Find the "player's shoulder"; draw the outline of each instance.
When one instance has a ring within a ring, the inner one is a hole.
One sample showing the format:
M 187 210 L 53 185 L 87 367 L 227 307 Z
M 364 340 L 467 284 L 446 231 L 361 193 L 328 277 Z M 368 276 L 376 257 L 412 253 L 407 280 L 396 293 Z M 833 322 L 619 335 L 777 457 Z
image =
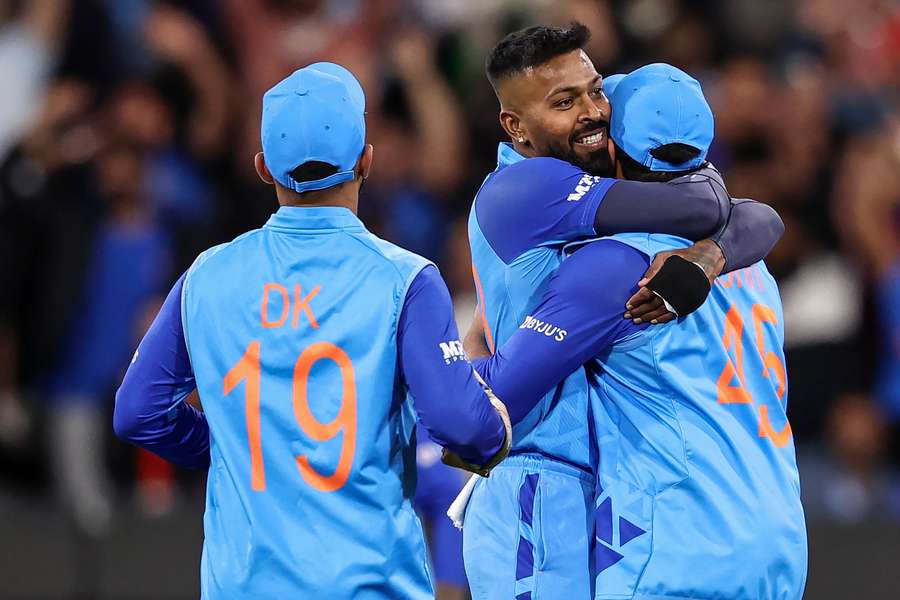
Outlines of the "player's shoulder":
M 514 200 L 521 202 L 529 199 L 546 200 L 548 195 L 566 198 L 573 193 L 577 194 L 576 187 L 580 184 L 591 184 L 599 181 L 603 178 L 590 175 L 578 167 L 566 161 L 550 157 L 533 157 L 516 162 L 492 173 L 483 186 L 479 194 L 499 198 L 510 198 L 510 188 L 515 190 Z
M 426 266 L 433 264 L 430 260 L 384 239 L 366 230 L 362 232 L 350 235 L 374 260 L 382 264 L 385 268 L 393 270 L 402 279 L 407 281 Z
M 542 209 L 557 208 L 568 205 L 572 206 L 599 193 L 601 197 L 617 180 L 589 174 L 577 166 L 559 159 L 548 157 L 535 157 L 519 161 L 491 173 L 482 185 L 475 199 L 475 209 L 479 219 L 498 218 L 504 222 L 513 211 L 533 219 L 540 217 Z
M 522 160 L 495 171 L 487 178 L 476 196 L 470 221 L 483 235 L 498 256 L 507 263 L 529 249 L 549 245 L 557 245 L 593 234 L 593 224 L 597 206 L 614 180 L 591 175 L 574 165 L 551 157 L 537 157 Z
M 649 263 L 649 257 L 635 248 L 618 240 L 606 237 L 586 241 L 568 248 L 568 254 L 552 277 L 549 290 L 562 306 L 570 306 L 575 311 L 572 315 L 582 322 L 604 323 L 603 327 L 611 327 L 614 334 L 610 341 L 620 340 L 643 329 L 627 319 L 622 318 L 627 300 L 637 289 L 637 283 L 645 273 Z
M 508 165 L 496 172 L 499 175 L 523 176 L 527 173 L 539 173 L 543 175 L 556 175 L 567 176 L 575 173 L 584 174 L 583 170 L 571 163 L 554 157 L 530 157 Z
M 231 241 L 213 246 L 200 253 L 189 268 L 185 278 L 186 282 L 193 278 L 197 273 L 208 268 L 212 265 L 221 260 L 229 258 L 233 253 L 238 252 L 246 245 L 255 241 L 262 232 L 262 229 L 254 229 L 238 236 Z

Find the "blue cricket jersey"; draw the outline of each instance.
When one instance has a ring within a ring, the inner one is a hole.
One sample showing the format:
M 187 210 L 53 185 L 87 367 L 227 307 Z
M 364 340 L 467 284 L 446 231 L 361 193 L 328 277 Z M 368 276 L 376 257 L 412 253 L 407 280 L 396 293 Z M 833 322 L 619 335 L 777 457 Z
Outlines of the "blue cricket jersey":
M 783 313 L 777 285 L 762 262 L 718 278 L 704 306 L 674 324 L 648 328 L 597 356 L 596 363 L 603 373 L 596 379 L 592 413 L 600 455 L 597 525 L 597 598 L 732 598 L 794 600 L 803 596 L 807 567 L 807 541 L 793 438 L 786 414 L 787 396 Z M 613 237 L 647 255 L 689 245 L 686 240 L 670 236 L 633 234 Z
M 421 526 L 411 506 L 415 485 L 415 424 L 418 417 L 433 438 L 473 462 L 484 463 L 504 444 L 503 426 L 466 362 L 453 320 L 449 295 L 435 268 L 424 259 L 374 237 L 348 209 L 282 207 L 264 227 L 203 253 L 174 288 L 137 352 L 117 396 L 115 427 L 119 435 L 187 467 L 209 467 L 201 576 L 202 597 L 433 598 Z M 201 414 L 183 401 L 195 385 L 204 407 Z
M 546 157 L 525 159 L 507 144 L 500 144 L 497 169 L 487 177 L 475 199 L 469 218 L 469 237 L 473 260 L 473 271 L 486 341 L 491 350 L 513 338 L 521 326 L 553 344 L 564 341 L 576 328 L 567 331 L 550 322 L 540 322 L 530 317 L 564 255 L 560 250 L 569 241 L 622 231 L 669 231 L 697 239 L 716 235 L 731 269 L 763 256 L 779 237 L 782 223 L 776 213 L 764 205 L 747 201 L 736 211 L 716 171 L 707 168 L 667 183 L 620 181 L 589 175 L 568 162 Z M 591 356 L 585 355 L 544 388 L 542 358 L 537 358 L 510 378 L 487 379 L 507 405 L 514 423 L 513 456 L 493 478 L 476 485 L 467 513 L 463 547 L 474 598 L 541 596 L 545 593 L 587 598 L 593 586 L 589 559 L 593 517 L 591 510 L 593 471 L 598 461 L 589 416 L 590 387 L 582 362 Z M 608 295 L 615 303 L 604 303 L 606 335 L 615 341 L 637 328 L 622 317 L 627 296 Z M 608 292 L 632 291 L 647 266 L 646 258 L 633 250 L 630 257 L 611 254 L 609 261 L 626 260 L 641 265 L 623 287 L 605 287 Z M 732 236 L 728 232 L 747 227 L 757 236 Z M 560 351 L 538 344 L 553 356 L 549 364 L 561 358 Z M 631 250 L 618 243 L 609 242 L 613 250 Z
M 548 157 L 524 158 L 507 143 L 499 144 L 497 169 L 486 177 L 472 205 L 468 227 L 475 284 L 486 341 L 491 351 L 508 339 L 538 303 L 562 257 L 559 248 L 575 240 L 624 231 L 666 231 L 697 240 L 717 233 L 730 270 L 746 266 L 762 258 L 784 231 L 780 218 L 769 206 L 746 200 L 733 208 L 719 174 L 710 167 L 663 184 L 618 180 L 590 175 L 568 162 Z M 535 451 L 589 470 L 591 466 L 585 419 L 587 386 L 583 373 L 575 372 L 567 380 L 550 390 L 537 406 L 515 394 L 501 394 L 515 422 L 513 453 Z M 734 236 L 733 232 L 754 232 L 754 236 Z M 525 419 L 519 412 L 523 410 L 530 413 Z M 551 330 L 545 334 L 555 336 L 559 333 Z
M 552 158 L 525 159 L 506 144 L 501 144 L 498 153 L 498 167 L 485 181 L 477 194 L 470 213 L 468 230 L 479 309 L 482 315 L 486 340 L 491 350 L 505 342 L 540 298 L 547 280 L 561 262 L 560 247 L 569 241 L 594 235 L 595 214 L 605 192 L 613 185 L 614 180 L 590 176 L 567 162 Z M 538 451 L 549 457 L 590 470 L 588 426 L 584 416 L 587 411 L 587 380 L 582 371 L 571 376 L 550 392 L 543 401 L 513 428 L 514 452 Z M 516 403 L 515 397 L 507 396 L 507 402 Z
M 777 287 L 762 263 L 718 278 L 706 303 L 698 311 L 672 324 L 652 328 L 622 325 L 620 305 L 633 292 L 633 279 L 642 273 L 648 257 L 662 250 L 684 247 L 688 241 L 670 236 L 629 234 L 587 243 L 566 260 L 551 280 L 540 304 L 495 356 L 477 365 L 499 394 L 516 394 L 526 402 L 537 402 L 544 391 L 592 357 L 590 414 L 598 453 L 595 544 L 596 598 L 729 598 L 794 599 L 803 596 L 807 558 L 805 529 L 792 436 L 786 416 L 787 385 L 783 349 L 783 319 Z M 566 334 L 559 340 L 542 334 L 548 327 Z M 599 279 L 587 274 L 606 271 Z

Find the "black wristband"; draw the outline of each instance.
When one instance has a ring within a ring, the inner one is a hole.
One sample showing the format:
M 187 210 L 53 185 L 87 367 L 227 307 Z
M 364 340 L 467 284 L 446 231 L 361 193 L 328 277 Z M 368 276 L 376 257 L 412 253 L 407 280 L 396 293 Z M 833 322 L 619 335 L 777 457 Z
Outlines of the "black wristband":
M 667 258 L 658 272 L 648 283 L 646 287 L 658 295 L 671 306 L 679 317 L 683 317 L 699 308 L 705 302 L 710 290 L 710 283 L 702 268 L 680 256 L 674 255 Z

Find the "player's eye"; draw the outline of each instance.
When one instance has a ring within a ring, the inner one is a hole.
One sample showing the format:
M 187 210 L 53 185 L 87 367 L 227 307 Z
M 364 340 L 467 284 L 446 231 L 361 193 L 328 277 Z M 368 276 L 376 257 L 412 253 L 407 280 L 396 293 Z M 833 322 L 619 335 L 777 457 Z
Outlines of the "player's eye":
M 598 86 L 593 88 L 592 93 L 593 95 L 598 97 L 604 95 L 604 92 L 602 86 Z
M 567 97 L 557 101 L 552 105 L 556 108 L 564 108 L 562 109 L 568 108 L 572 106 L 574 101 L 571 97 Z

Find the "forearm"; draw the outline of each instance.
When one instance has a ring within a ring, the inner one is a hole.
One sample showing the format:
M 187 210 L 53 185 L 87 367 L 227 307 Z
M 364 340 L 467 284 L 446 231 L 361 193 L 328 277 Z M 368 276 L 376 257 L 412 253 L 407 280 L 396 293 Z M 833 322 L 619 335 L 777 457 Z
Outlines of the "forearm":
M 725 266 L 723 272 L 729 272 L 749 266 L 765 258 L 784 233 L 784 223 L 776 211 L 767 205 L 750 200 L 733 200 L 729 218 L 726 224 L 712 239 L 719 245 L 725 258 Z
M 166 407 L 153 402 L 154 394 L 148 390 L 134 389 L 123 385 L 116 396 L 116 409 L 114 415 L 114 429 L 119 438 L 145 449 L 175 464 L 192 469 L 204 469 L 209 467 L 209 427 L 204 415 L 182 400 L 178 400 L 174 406 Z
M 177 464 L 190 468 L 202 469 L 209 466 L 209 430 L 205 415 L 185 402 L 186 398 L 196 387 L 183 335 L 180 307 L 181 294 L 184 276 L 173 288 L 138 348 L 117 393 L 113 426 L 118 437 L 155 453 Z
M 526 417 L 546 394 L 582 365 L 616 341 L 639 331 L 644 327 L 622 318 L 622 306 L 635 288 L 634 283 L 647 266 L 647 258 L 632 248 L 613 240 L 601 240 L 588 245 L 566 260 L 550 281 L 538 307 L 491 357 L 473 361 L 473 365 L 500 398 L 505 400 L 511 421 L 517 423 Z

